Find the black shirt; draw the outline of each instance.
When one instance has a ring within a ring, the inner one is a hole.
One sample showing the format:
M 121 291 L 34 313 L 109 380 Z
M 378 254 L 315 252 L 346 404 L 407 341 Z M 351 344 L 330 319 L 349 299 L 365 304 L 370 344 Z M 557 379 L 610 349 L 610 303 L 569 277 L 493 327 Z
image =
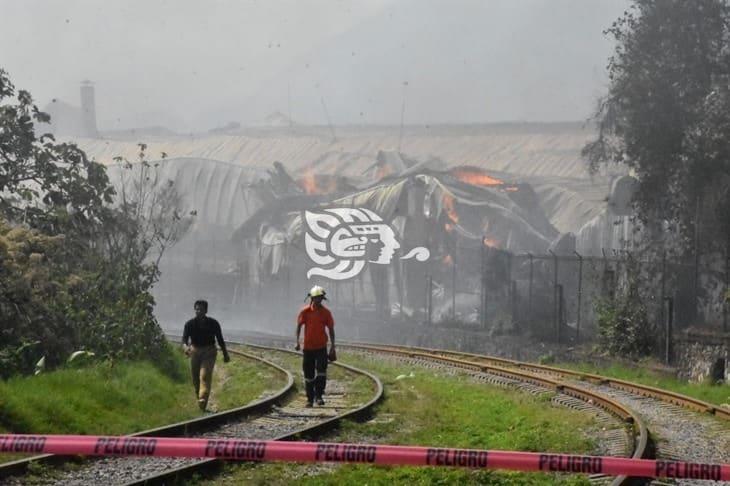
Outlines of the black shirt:
M 214 345 L 216 338 L 222 350 L 226 350 L 221 330 L 220 324 L 214 319 L 206 316 L 202 318 L 194 318 L 188 321 L 184 326 L 183 343 L 187 345 L 189 340 L 195 347 Z

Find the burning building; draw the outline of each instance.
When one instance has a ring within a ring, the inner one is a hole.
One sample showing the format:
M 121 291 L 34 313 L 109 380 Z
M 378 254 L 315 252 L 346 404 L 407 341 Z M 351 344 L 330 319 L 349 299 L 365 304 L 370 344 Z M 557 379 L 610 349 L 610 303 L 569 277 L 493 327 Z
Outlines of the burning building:
M 351 251 L 360 250 L 364 270 L 346 281 L 331 277 L 326 283 L 338 302 L 350 302 L 360 308 L 370 308 L 378 318 L 389 319 L 396 308 L 403 316 L 413 315 L 424 308 L 425 285 L 440 285 L 451 277 L 455 253 L 470 253 L 474 262 L 459 275 L 479 282 L 479 259 L 483 249 L 497 248 L 517 252 L 545 252 L 559 234 L 540 209 L 535 193 L 529 185 L 502 180 L 474 167 L 458 167 L 448 170 L 434 170 L 412 163 L 397 167 L 400 160 L 376 164 L 370 172 L 380 179 L 355 190 L 347 190 L 355 182 L 342 180 L 335 185 L 332 178 L 305 178 L 304 193 L 292 193 L 261 209 L 240 226 L 232 236 L 237 246 L 254 250 L 257 282 L 252 287 L 278 287 L 273 294 L 288 295 L 292 288 L 305 289 L 311 282 L 306 276 L 314 263 L 306 245 L 312 229 L 304 213 L 330 212 L 328 217 L 361 211 L 355 218 L 337 220 L 319 237 L 323 261 L 335 261 L 337 255 L 324 259 L 325 253 L 332 252 L 333 234 L 348 221 L 366 226 L 363 248 L 352 246 Z M 411 248 L 426 248 L 430 257 L 426 262 L 406 258 L 405 253 Z M 375 226 L 388 226 L 389 242 Z M 389 258 L 381 257 L 389 244 Z M 312 187 L 327 188 L 315 192 Z

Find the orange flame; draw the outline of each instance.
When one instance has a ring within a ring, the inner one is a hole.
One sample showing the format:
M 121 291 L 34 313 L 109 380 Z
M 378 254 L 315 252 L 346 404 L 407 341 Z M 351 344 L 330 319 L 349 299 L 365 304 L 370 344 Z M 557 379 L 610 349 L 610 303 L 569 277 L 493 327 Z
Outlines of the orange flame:
M 454 197 L 447 193 L 444 193 L 443 200 L 443 205 L 446 212 L 450 220 L 454 223 L 459 223 L 459 217 L 456 211 L 455 206 L 455 201 Z
M 503 185 L 505 182 L 487 175 L 485 172 L 478 168 L 469 166 L 463 166 L 452 169 L 451 172 L 452 176 L 463 182 L 474 185 L 481 186 L 490 186 Z
M 378 166 L 375 173 L 375 177 L 378 181 L 392 174 L 393 170 L 391 166 L 383 164 Z
M 483 240 L 484 245 L 491 248 L 497 248 L 500 246 L 500 242 L 498 240 L 490 238 L 485 237 Z
M 304 190 L 306 194 L 317 194 L 317 183 L 313 173 L 310 170 L 299 179 L 298 183 Z
M 319 194 L 327 194 L 338 191 L 337 178 L 329 175 L 319 175 L 310 170 L 308 170 L 298 181 L 299 186 L 304 190 L 306 194 L 314 195 Z

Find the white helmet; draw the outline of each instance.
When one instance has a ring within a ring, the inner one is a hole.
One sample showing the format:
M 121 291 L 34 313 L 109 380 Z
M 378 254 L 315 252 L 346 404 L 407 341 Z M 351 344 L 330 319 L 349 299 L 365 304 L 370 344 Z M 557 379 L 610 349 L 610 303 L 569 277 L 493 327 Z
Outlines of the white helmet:
M 309 291 L 308 296 L 310 298 L 322 296 L 322 297 L 326 298 L 326 292 L 323 287 L 316 285 L 312 287 L 313 288 Z

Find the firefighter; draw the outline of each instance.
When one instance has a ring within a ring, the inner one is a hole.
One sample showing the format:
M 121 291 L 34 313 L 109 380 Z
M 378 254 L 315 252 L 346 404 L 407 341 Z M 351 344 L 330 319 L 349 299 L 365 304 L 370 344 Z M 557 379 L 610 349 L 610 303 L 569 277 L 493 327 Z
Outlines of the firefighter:
M 326 385 L 326 373 L 328 362 L 336 360 L 334 322 L 331 312 L 323 304 L 327 294 L 321 286 L 314 285 L 306 297 L 311 301 L 298 314 L 296 333 L 296 350 L 303 349 L 303 369 L 307 402 L 307 407 L 312 407 L 315 401 L 320 406 L 325 404 L 323 397 Z M 303 343 L 300 345 L 301 328 L 305 327 Z M 329 354 L 327 350 L 328 337 L 329 332 L 330 349 Z
M 207 406 L 211 388 L 213 372 L 217 356 L 216 339 L 223 353 L 224 362 L 228 363 L 230 359 L 222 334 L 221 327 L 217 320 L 206 316 L 209 304 L 204 300 L 197 300 L 194 305 L 194 309 L 196 317 L 188 321 L 185 325 L 182 340 L 184 351 L 190 358 L 192 379 L 199 408 L 204 412 Z

